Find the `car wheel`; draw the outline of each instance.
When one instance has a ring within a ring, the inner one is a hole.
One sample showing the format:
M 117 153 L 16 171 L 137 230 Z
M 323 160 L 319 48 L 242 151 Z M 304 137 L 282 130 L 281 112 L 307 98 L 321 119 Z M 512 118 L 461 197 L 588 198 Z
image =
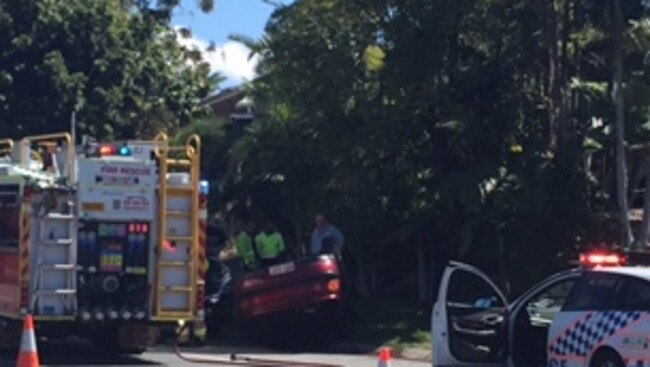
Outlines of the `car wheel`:
M 604 350 L 597 353 L 589 367 L 626 367 L 622 360 L 620 356 L 615 352 L 611 350 Z

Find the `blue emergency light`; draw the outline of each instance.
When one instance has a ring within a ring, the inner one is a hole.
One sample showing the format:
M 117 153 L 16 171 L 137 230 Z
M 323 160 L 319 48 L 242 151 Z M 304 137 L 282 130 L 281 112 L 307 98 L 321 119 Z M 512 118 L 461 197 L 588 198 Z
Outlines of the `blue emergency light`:
M 209 193 L 209 182 L 206 180 L 201 180 L 200 183 L 200 193 L 206 195 L 210 194 Z
M 132 152 L 130 148 L 128 146 L 124 145 L 119 148 L 118 153 L 121 156 L 131 156 Z

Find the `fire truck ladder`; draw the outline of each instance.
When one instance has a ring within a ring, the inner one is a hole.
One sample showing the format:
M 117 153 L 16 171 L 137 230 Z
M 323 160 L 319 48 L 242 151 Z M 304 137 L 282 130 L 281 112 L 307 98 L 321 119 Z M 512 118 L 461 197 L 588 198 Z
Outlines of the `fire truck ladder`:
M 77 303 L 76 226 L 74 203 L 69 185 L 74 180 L 74 143 L 69 133 L 54 133 L 24 137 L 19 144 L 20 164 L 25 168 L 30 167 L 30 161 L 35 160 L 40 162 L 51 161 L 53 174 L 66 180 L 51 181 L 52 187 L 43 194 L 41 211 L 37 214 L 39 223 L 38 240 L 35 247 L 36 255 L 35 264 L 36 274 L 32 286 L 34 290 L 31 305 L 32 310 L 42 318 L 50 318 L 75 317 Z M 56 153 L 50 149 L 60 147 L 64 148 L 61 161 L 57 161 Z M 43 149 L 42 153 L 33 150 L 35 145 Z M 62 163 L 63 167 L 57 165 Z
M 199 235 L 199 191 L 201 144 L 199 135 L 191 135 L 184 146 L 170 147 L 166 134 L 159 134 L 156 138 L 157 143 L 155 153 L 159 161 L 159 224 L 158 228 L 156 294 L 155 316 L 160 319 L 193 318 L 196 308 L 197 276 Z
M 36 287 L 33 300 L 32 308 L 39 316 L 75 316 L 77 307 L 77 272 L 78 268 L 76 262 L 76 222 L 73 208 L 74 202 L 68 198 L 65 204 L 67 208 L 66 212 L 50 212 L 43 214 L 40 218 L 40 226 L 37 253 L 37 262 Z

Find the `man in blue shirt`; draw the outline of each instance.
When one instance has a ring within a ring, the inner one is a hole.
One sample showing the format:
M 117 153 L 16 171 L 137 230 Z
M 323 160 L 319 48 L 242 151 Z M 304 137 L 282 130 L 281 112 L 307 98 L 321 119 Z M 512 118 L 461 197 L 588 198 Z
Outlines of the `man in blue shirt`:
M 344 237 L 339 229 L 329 223 L 323 214 L 318 214 L 315 218 L 315 228 L 312 233 L 311 238 L 310 254 L 315 255 L 325 253 L 335 254 L 340 255 L 345 241 Z

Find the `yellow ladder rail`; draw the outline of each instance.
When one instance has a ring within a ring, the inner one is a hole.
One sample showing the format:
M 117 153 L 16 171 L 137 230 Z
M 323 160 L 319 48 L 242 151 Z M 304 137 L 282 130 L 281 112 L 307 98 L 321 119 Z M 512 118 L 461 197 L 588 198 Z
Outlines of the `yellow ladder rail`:
M 162 289 L 163 275 L 162 273 L 164 266 L 162 258 L 165 250 L 164 245 L 166 238 L 167 219 L 164 213 L 167 211 L 167 174 L 168 168 L 167 163 L 169 151 L 168 140 L 168 136 L 164 133 L 160 133 L 155 137 L 155 141 L 159 143 L 153 150 L 159 162 L 159 192 L 158 199 L 159 203 L 158 208 L 158 232 L 157 236 L 156 283 L 155 290 L 156 294 L 155 305 L 155 316 L 162 316 L 162 310 L 163 294 Z
M 197 289 L 198 267 L 203 264 L 198 264 L 199 242 L 199 209 L 200 178 L 201 170 L 201 141 L 198 135 L 193 134 L 189 136 L 186 142 L 187 154 L 190 159 L 191 165 L 191 183 L 192 187 L 191 206 L 191 225 L 192 247 L 191 252 L 192 266 L 190 270 L 191 287 L 190 309 L 192 313 L 196 313 L 197 307 Z
M 171 317 L 181 314 L 186 317 L 192 317 L 197 308 L 196 301 L 196 292 L 199 237 L 199 193 L 201 142 L 198 135 L 190 135 L 183 146 L 170 146 L 168 137 L 164 132 L 156 135 L 154 152 L 159 162 L 159 175 L 158 236 L 157 253 L 155 317 Z M 187 268 L 189 283 L 187 287 L 179 286 L 169 287 L 163 283 L 163 269 L 170 267 Z M 189 261 L 173 261 L 162 259 L 167 241 L 189 243 Z M 178 293 L 180 288 L 188 292 L 188 309 L 184 312 L 176 308 L 164 309 L 163 304 L 163 294 L 168 293 Z M 175 236 L 167 233 L 168 221 L 171 218 L 189 218 L 190 230 L 189 236 Z M 190 187 L 182 187 L 168 186 L 168 176 L 170 169 L 190 173 Z M 190 212 L 181 212 L 174 210 L 168 210 L 168 196 L 179 196 L 190 196 Z

